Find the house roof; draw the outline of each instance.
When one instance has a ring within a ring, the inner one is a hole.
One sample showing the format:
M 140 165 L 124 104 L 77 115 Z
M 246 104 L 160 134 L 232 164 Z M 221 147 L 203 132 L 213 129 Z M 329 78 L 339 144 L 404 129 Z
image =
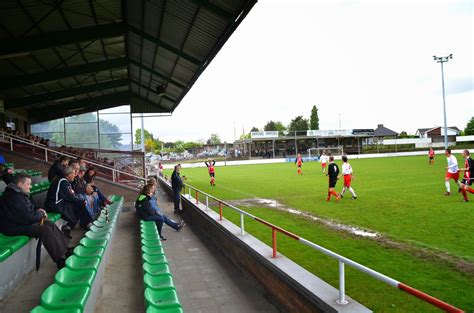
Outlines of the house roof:
M 374 134 L 375 137 L 382 137 L 397 136 L 398 134 L 398 133 L 385 127 L 383 124 L 379 124 L 377 128 L 375 129 Z
M 7 0 L 0 7 L 0 96 L 6 110 L 25 110 L 30 122 L 37 122 L 127 104 L 131 104 L 131 113 L 172 113 L 227 40 L 258 0 L 174 0 L 160 1 L 138 0 L 103 0 L 89 1 L 79 0 L 57 1 L 19 1 Z
M 436 127 L 428 128 L 421 128 L 417 129 L 417 133 L 421 134 L 432 131 L 432 130 L 443 127 L 441 126 L 434 126 Z M 459 128 L 455 126 L 450 126 L 452 127 L 448 127 L 448 129 L 454 130 L 458 132 L 460 132 L 460 130 Z

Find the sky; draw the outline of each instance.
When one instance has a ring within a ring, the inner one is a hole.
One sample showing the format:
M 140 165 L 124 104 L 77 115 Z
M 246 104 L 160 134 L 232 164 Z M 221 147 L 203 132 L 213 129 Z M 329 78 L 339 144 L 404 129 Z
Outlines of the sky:
M 440 65 L 433 60 L 433 55 L 442 56 L 452 53 L 454 58 L 444 65 L 448 126 L 456 126 L 463 129 L 474 114 L 473 49 L 474 36 L 473 1 L 295 1 L 260 0 L 251 11 L 185 97 L 171 117 L 145 118 L 145 128 L 164 141 L 208 139 L 211 133 L 218 133 L 223 140 L 230 142 L 234 141 L 234 124 L 237 138 L 255 126 L 261 129 L 269 119 L 287 124 L 298 114 L 308 118 L 313 104 L 319 108 L 320 129 L 339 129 L 339 114 L 342 129 L 363 128 L 376 128 L 379 123 L 398 132 L 405 131 L 414 134 L 418 128 L 425 128 L 444 124 Z M 134 129 L 141 126 L 134 118 Z

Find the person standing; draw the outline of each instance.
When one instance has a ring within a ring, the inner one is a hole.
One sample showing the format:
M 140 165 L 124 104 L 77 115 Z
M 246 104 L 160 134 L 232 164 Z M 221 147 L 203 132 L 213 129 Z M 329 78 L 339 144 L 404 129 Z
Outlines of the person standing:
M 295 160 L 295 164 L 297 165 L 297 174 L 299 175 L 303 175 L 302 168 L 303 163 L 303 159 L 300 153 L 299 152 Z
M 175 213 L 179 213 L 181 211 L 180 206 L 180 194 L 183 187 L 183 183 L 181 178 L 180 175 L 180 165 L 175 165 L 174 170 L 171 177 L 171 182 L 172 188 L 174 195 L 174 211 Z
M 428 154 L 429 158 L 429 165 L 434 165 L 434 161 L 435 153 L 434 149 L 431 146 Z
M 342 158 L 343 163 L 342 166 L 342 173 L 338 178 L 344 177 L 344 185 L 339 197 L 343 198 L 343 196 L 346 190 L 348 190 L 351 192 L 353 201 L 354 200 L 358 198 L 355 192 L 351 186 L 351 182 L 353 177 L 353 170 L 350 164 L 349 164 L 347 156 L 343 155 Z
M 464 175 L 462 181 L 460 185 L 459 192 L 461 192 L 463 196 L 463 201 L 468 202 L 467 192 L 474 193 L 474 191 L 471 187 L 474 179 L 474 160 L 470 157 L 470 153 L 467 149 L 463 151 L 463 157 L 465 160 L 464 168 L 461 168 L 460 171 L 464 171 Z
M 211 186 L 215 186 L 215 165 L 216 161 L 212 159 L 212 161 L 209 157 L 208 161 L 205 162 L 206 167 L 208 168 L 208 172 L 210 177 L 210 184 Z
M 334 158 L 333 156 L 329 156 L 329 162 L 328 171 L 326 175 L 327 176 L 329 177 L 329 186 L 327 199 L 328 203 L 331 199 L 332 194 L 336 197 L 336 201 L 340 201 L 340 195 L 335 192 L 335 188 L 338 178 L 339 173 L 339 169 L 338 165 L 334 162 Z
M 328 160 L 328 157 L 325 151 L 323 151 L 322 155 L 320 157 L 320 161 L 322 169 L 322 172 L 325 173 L 326 171 L 327 164 Z
M 453 179 L 458 186 L 459 184 L 459 169 L 457 160 L 455 156 L 451 154 L 451 148 L 450 150 L 449 148 L 445 150 L 445 154 L 447 158 L 447 162 L 448 166 L 446 167 L 447 171 L 445 178 L 445 181 L 446 191 L 445 195 L 448 196 L 451 194 L 450 191 L 450 180 Z
M 69 163 L 69 157 L 63 155 L 57 160 L 56 160 L 50 168 L 48 172 L 48 179 L 51 183 L 54 179 L 60 179 L 64 177 L 64 172 Z

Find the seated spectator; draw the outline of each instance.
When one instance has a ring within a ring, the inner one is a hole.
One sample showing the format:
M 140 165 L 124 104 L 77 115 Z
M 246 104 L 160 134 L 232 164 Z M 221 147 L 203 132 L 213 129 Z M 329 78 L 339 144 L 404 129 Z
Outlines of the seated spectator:
M 97 193 L 95 193 L 91 183 L 89 185 L 84 178 L 84 175 L 86 170 L 84 167 L 80 167 L 79 171 L 73 182 L 71 184 L 73 189 L 75 193 L 80 199 L 84 201 L 87 210 L 92 220 L 96 220 L 95 219 L 99 210 L 99 198 Z M 88 190 L 88 185 L 90 186 Z
M 84 175 L 84 177 L 85 181 L 89 184 L 91 184 L 98 196 L 99 201 L 101 206 L 105 206 L 114 203 L 108 199 L 100 190 L 97 186 L 95 182 L 96 171 L 94 167 L 90 166 L 86 171 Z
M 65 171 L 65 176 L 62 178 L 53 182 L 49 188 L 47 194 L 45 204 L 47 211 L 60 213 L 62 217 L 67 223 L 62 229 L 65 233 L 65 234 L 69 236 L 70 232 L 76 225 L 79 221 L 81 227 L 85 229 L 89 228 L 93 218 L 89 215 L 85 205 L 84 200 L 77 196 L 74 191 L 71 184 L 76 176 L 75 169 L 69 166 Z
M 0 163 L 0 179 L 2 179 L 7 185 L 13 182 L 13 177 L 14 179 L 13 173 L 13 169 L 5 167 L 5 163 Z
M 147 184 L 143 189 L 141 193 L 138 197 L 135 204 L 136 212 L 139 217 L 140 218 L 145 221 L 155 221 L 159 235 L 162 241 L 167 239 L 162 234 L 162 229 L 163 223 L 179 231 L 183 228 L 185 224 L 183 220 L 178 224 L 174 221 L 170 219 L 164 214 L 161 211 L 157 205 L 155 194 L 155 188 L 153 184 Z
M 0 232 L 8 236 L 25 236 L 34 237 L 39 239 L 38 244 L 43 244 L 50 256 L 57 265 L 59 269 L 65 267 L 65 259 L 72 254 L 72 249 L 68 248 L 68 239 L 58 228 L 53 222 L 46 220 L 47 214 L 45 210 L 37 207 L 30 195 L 31 181 L 31 176 L 19 172 L 14 178 L 13 182 L 9 184 L 6 188 L 0 204 Z M 37 268 L 39 265 L 40 255 L 37 254 Z
M 62 156 L 57 160 L 56 160 L 50 168 L 48 172 L 48 179 L 51 183 L 54 179 L 60 179 L 64 177 L 64 171 L 66 167 L 67 165 L 68 167 L 69 158 L 66 156 Z
M 94 191 L 94 188 L 92 184 L 87 184 L 84 196 L 86 208 L 91 216 L 95 219 L 97 218 L 100 213 L 100 210 L 98 193 Z

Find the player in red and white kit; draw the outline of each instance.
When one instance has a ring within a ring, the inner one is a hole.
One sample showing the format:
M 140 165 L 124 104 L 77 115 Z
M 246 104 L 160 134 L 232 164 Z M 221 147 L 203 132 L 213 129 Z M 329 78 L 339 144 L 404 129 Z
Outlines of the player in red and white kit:
M 303 159 L 300 153 L 298 153 L 296 160 L 295 158 L 295 163 L 297 166 L 297 174 L 299 175 L 303 175 L 302 168 L 303 163 Z
M 343 198 L 343 196 L 346 190 L 348 190 L 351 192 L 353 201 L 354 200 L 358 198 L 355 192 L 351 186 L 351 182 L 353 177 L 353 170 L 351 166 L 348 162 L 348 160 L 347 156 L 342 156 L 342 162 L 343 160 L 342 168 L 342 172 L 338 179 L 342 177 L 344 177 L 344 185 L 339 197 Z
M 459 184 L 459 169 L 457 160 L 455 156 L 451 154 L 451 149 L 445 149 L 445 154 L 447 158 L 447 162 L 448 166 L 446 167 L 447 171 L 445 179 L 446 192 L 445 195 L 448 196 L 450 195 L 450 180 L 453 179 L 458 186 Z
M 434 149 L 431 146 L 430 149 L 428 153 L 429 159 L 429 165 L 434 165 L 434 161 L 435 153 Z
M 325 173 L 328 161 L 328 156 L 324 150 L 321 156 L 319 161 L 320 161 L 322 169 L 322 172 Z
M 211 178 L 210 183 L 211 186 L 215 186 L 215 168 L 214 168 L 216 161 L 209 158 L 208 161 L 205 162 L 206 167 L 208 168 L 208 172 L 210 177 Z
M 461 168 L 460 171 L 464 171 L 464 175 L 461 183 L 460 184 L 459 193 L 460 191 L 463 195 L 463 201 L 468 202 L 467 192 L 472 193 L 474 194 L 474 189 L 471 187 L 474 181 L 474 161 L 470 156 L 470 154 L 468 150 L 464 150 L 463 153 L 463 158 L 465 159 L 464 168 Z

